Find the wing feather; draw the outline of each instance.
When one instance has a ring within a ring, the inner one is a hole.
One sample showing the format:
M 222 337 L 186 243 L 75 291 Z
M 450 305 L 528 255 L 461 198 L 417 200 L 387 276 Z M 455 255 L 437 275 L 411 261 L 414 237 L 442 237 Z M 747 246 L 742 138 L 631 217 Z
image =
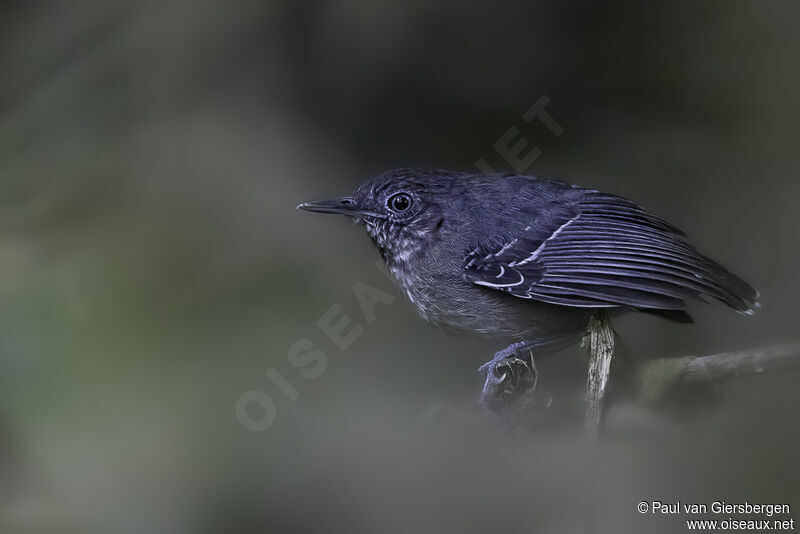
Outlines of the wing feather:
M 694 249 L 681 231 L 626 199 L 593 191 L 587 193 L 572 204 L 553 211 L 563 214 L 548 221 L 549 231 L 532 233 L 530 224 L 516 235 L 487 246 L 478 246 L 466 256 L 465 277 L 474 283 L 508 292 L 518 297 L 534 299 L 560 305 L 592 308 L 626 306 L 647 310 L 678 310 L 684 308 L 688 299 L 715 298 L 742 312 L 750 312 L 756 305 L 757 293 L 746 283 Z M 541 225 L 543 217 L 538 217 L 537 224 Z

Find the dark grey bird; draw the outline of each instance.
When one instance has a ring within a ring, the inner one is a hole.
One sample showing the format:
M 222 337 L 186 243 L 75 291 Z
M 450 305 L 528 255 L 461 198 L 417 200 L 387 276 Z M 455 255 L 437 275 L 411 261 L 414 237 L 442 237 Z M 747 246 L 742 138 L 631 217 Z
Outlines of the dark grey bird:
M 481 174 L 422 169 L 401 169 L 385 172 L 359 186 L 352 195 L 332 200 L 301 203 L 298 209 L 347 215 L 366 228 L 400 287 L 426 320 L 447 330 L 466 331 L 517 342 L 495 355 L 496 362 L 524 349 L 547 351 L 576 341 L 584 334 L 590 316 L 599 310 L 648 312 L 677 322 L 693 322 L 685 309 L 689 300 L 717 299 L 740 313 L 751 314 L 757 306 L 758 294 L 751 286 L 693 248 L 680 230 L 625 198 L 560 182 L 513 174 Z

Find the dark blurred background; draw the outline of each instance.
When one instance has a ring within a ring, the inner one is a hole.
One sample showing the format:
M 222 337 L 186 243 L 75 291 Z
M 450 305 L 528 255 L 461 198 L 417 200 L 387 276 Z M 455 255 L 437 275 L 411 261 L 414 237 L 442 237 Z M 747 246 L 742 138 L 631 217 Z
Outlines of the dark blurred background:
M 685 230 L 700 249 L 761 289 L 763 309 L 751 319 L 720 306 L 694 306 L 695 326 L 675 325 L 647 317 L 629 317 L 617 323 L 628 352 L 640 358 L 709 353 L 797 341 L 799 184 L 800 4 L 793 2 L 461 2 L 445 0 L 370 2 L 366 0 L 15 2 L 0 3 L 0 532 L 575 532 L 589 521 L 597 532 L 685 531 L 684 516 L 639 515 L 634 507 L 642 500 L 785 502 L 800 510 L 798 373 L 769 373 L 708 386 L 708 394 L 680 409 L 641 413 L 628 406 L 591 455 L 576 424 L 550 431 L 509 432 L 486 420 L 474 405 L 481 384 L 476 368 L 501 346 L 438 333 L 421 321 L 375 265 L 377 256 L 364 233 L 343 221 L 294 211 L 297 202 L 346 193 L 370 175 L 392 167 L 420 165 L 474 171 L 479 158 L 499 171 L 513 170 L 493 146 L 512 126 L 542 153 L 526 171 L 626 195 Z M 341 351 L 315 324 L 335 304 L 364 332 Z M 368 324 L 351 290 L 354 282 L 366 283 L 398 297 Z M 287 357 L 297 340 L 308 340 L 328 357 L 325 371 L 310 380 Z M 556 137 L 538 121 L 524 122 L 522 114 L 544 95 L 564 134 Z M 244 420 L 266 420 L 266 431 L 248 431 L 236 403 L 253 390 Z M 549 360 L 581 362 L 585 355 L 574 349 Z

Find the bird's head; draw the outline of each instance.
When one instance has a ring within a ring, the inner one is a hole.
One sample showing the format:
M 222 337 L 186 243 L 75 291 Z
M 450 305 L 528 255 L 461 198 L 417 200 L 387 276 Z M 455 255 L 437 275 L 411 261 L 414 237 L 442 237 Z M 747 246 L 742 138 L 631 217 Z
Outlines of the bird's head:
M 384 258 L 389 264 L 404 261 L 437 238 L 447 223 L 448 202 L 452 204 L 453 190 L 458 187 L 460 175 L 447 171 L 408 169 L 398 169 L 381 174 L 359 186 L 351 195 L 330 200 L 305 202 L 299 205 L 298 209 L 316 212 L 340 214 L 352 217 L 358 223 L 364 225 Z

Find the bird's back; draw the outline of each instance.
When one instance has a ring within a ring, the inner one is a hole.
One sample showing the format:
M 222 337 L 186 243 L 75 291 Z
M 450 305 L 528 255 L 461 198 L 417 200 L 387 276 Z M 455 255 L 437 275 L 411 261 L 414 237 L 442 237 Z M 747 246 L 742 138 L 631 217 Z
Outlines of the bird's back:
M 441 326 L 514 337 L 534 336 L 544 338 L 583 328 L 588 314 L 599 309 L 639 309 L 684 318 L 687 300 L 713 297 L 746 314 L 756 306 L 757 293 L 746 283 L 694 249 L 679 230 L 630 201 L 620 197 L 559 182 L 514 175 L 454 175 L 453 186 L 459 191 L 446 202 L 438 234 L 408 271 L 404 287 L 424 317 Z

